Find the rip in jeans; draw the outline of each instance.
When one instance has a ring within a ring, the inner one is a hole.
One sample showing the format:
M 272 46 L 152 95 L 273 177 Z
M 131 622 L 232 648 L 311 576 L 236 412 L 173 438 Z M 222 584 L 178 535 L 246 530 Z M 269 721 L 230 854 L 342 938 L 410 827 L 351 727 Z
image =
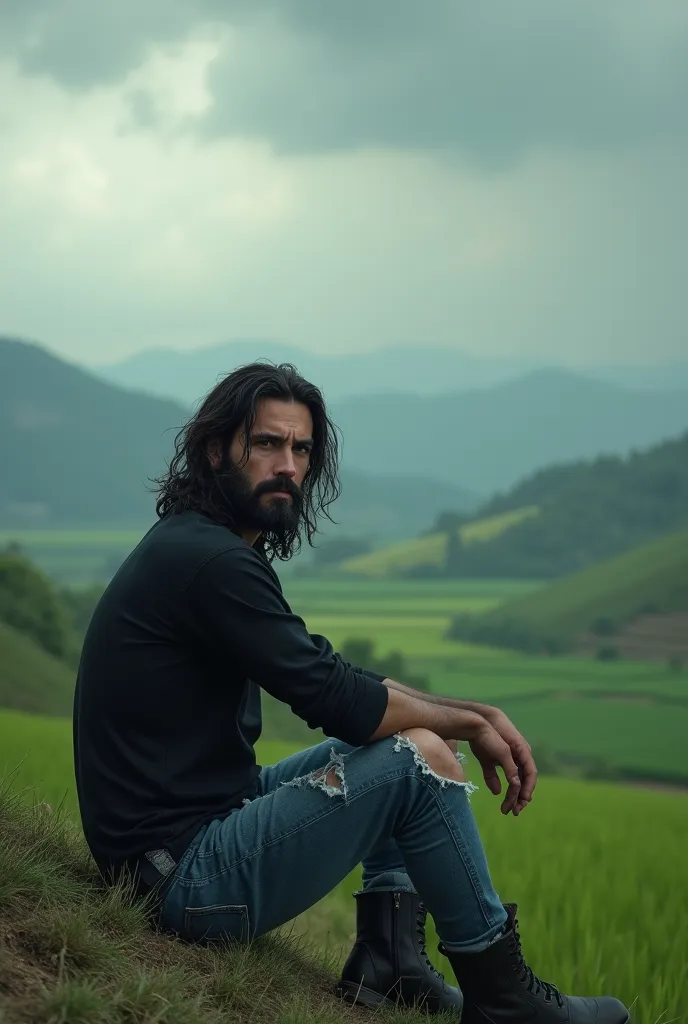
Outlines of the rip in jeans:
M 330 761 L 326 767 L 280 784 L 297 788 L 309 787 L 322 790 L 328 797 L 347 797 L 348 793 L 344 776 L 344 755 L 332 748 L 330 752 Z M 393 749 L 397 753 L 406 748 L 413 752 L 415 764 L 420 768 L 422 773 L 430 776 L 439 782 L 440 786 L 454 785 L 464 789 L 468 797 L 479 788 L 473 782 L 456 780 L 441 776 L 431 768 L 414 742 L 406 736 L 399 734 L 395 734 L 396 743 Z M 340 781 L 340 786 L 331 785 L 327 780 L 331 770 Z M 457 760 L 464 761 L 466 756 L 461 753 L 457 753 Z
M 330 752 L 331 760 L 327 766 L 309 774 L 280 784 L 300 789 L 307 786 L 317 789 L 321 789 L 327 796 L 334 797 L 342 796 L 346 799 L 347 793 L 346 783 L 344 777 L 344 755 L 332 748 Z M 331 770 L 340 781 L 340 786 L 332 785 L 326 781 Z
M 396 742 L 393 752 L 400 752 L 404 747 L 413 751 L 415 764 L 421 768 L 421 772 L 432 777 L 439 782 L 440 786 L 455 785 L 464 789 L 468 797 L 479 788 L 477 784 L 464 780 L 457 780 L 441 776 L 428 764 L 416 744 L 407 736 L 400 734 L 395 734 Z M 465 755 L 457 751 L 456 758 L 461 762 L 465 761 Z

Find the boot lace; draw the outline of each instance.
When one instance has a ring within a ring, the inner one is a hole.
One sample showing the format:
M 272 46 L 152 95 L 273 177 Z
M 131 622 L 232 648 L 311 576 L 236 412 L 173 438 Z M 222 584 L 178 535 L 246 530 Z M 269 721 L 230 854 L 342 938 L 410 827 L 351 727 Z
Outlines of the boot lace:
M 527 982 L 528 991 L 538 996 L 542 990 L 546 1001 L 550 1001 L 554 998 L 560 1008 L 564 1006 L 564 1000 L 562 995 L 554 984 L 545 982 L 538 978 L 526 963 L 522 953 L 520 936 L 517 927 L 517 919 L 513 920 L 513 933 L 514 939 L 509 954 L 516 959 L 515 970 L 521 972 L 519 978 L 520 982 Z
M 426 948 L 426 937 L 425 930 L 426 910 L 424 904 L 420 902 L 416 922 L 420 948 L 420 952 L 424 958 L 427 965 L 431 972 L 444 982 L 445 980 L 444 975 L 439 972 L 428 956 Z

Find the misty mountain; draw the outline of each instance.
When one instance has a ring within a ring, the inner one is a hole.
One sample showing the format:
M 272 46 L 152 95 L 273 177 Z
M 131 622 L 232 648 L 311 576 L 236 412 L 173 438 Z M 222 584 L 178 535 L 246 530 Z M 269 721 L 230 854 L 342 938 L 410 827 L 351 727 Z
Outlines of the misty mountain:
M 110 385 L 84 370 L 55 357 L 37 345 L 0 339 L 0 429 L 3 441 L 0 451 L 0 525 L 7 527 L 78 525 L 145 527 L 153 522 L 155 499 L 151 478 L 161 474 L 173 452 L 174 437 L 189 414 L 179 403 Z M 343 496 L 330 509 L 339 526 L 326 525 L 328 538 L 336 530 L 365 534 L 373 540 L 394 539 L 415 534 L 443 507 L 474 508 L 480 499 L 457 486 L 429 479 L 422 466 L 390 478 L 370 477 L 350 469 L 342 472 Z
M 404 395 L 364 396 L 332 403 L 332 412 L 344 435 L 343 452 L 345 463 L 362 471 L 399 474 L 421 466 L 425 474 L 487 495 L 506 489 L 543 466 L 607 454 L 623 455 L 679 434 L 688 427 L 688 390 L 658 392 L 629 390 L 568 372 L 546 370 L 488 389 L 434 396 Z
M 364 394 L 411 392 L 423 394 L 493 385 L 539 367 L 539 361 L 521 359 L 491 360 L 445 349 L 421 348 L 397 348 L 342 355 L 321 355 L 290 345 L 268 339 L 247 339 L 187 352 L 164 349 L 145 350 L 113 365 L 91 367 L 93 372 L 114 383 L 176 399 L 186 404 L 194 403 L 213 387 L 219 378 L 240 365 L 260 358 L 293 363 L 301 373 L 320 387 L 327 400 Z
M 345 355 L 320 355 L 270 339 L 245 339 L 187 352 L 170 349 L 149 349 L 110 365 L 91 367 L 94 373 L 116 384 L 175 399 L 184 404 L 192 404 L 202 397 L 220 377 L 240 365 L 258 358 L 294 363 L 301 372 L 319 386 L 329 401 L 356 396 L 398 393 L 429 395 L 492 387 L 546 368 L 541 359 L 482 357 L 459 351 L 429 346 L 397 347 Z M 632 389 L 651 390 L 688 389 L 688 366 L 687 362 L 653 366 L 609 365 L 585 369 L 585 376 Z

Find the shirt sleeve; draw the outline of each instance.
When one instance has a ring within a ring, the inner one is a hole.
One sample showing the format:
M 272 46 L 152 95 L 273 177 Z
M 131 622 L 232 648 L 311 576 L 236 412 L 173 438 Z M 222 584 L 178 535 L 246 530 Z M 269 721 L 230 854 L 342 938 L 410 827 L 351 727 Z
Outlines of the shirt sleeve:
M 247 546 L 220 552 L 199 568 L 187 588 L 193 628 L 203 645 L 276 698 L 285 703 L 312 728 L 320 728 L 327 734 L 355 746 L 365 744 L 381 723 L 387 707 L 388 691 L 380 676 L 351 666 L 336 653 L 325 637 L 310 634 L 302 618 L 293 613 L 272 576 L 272 569 Z

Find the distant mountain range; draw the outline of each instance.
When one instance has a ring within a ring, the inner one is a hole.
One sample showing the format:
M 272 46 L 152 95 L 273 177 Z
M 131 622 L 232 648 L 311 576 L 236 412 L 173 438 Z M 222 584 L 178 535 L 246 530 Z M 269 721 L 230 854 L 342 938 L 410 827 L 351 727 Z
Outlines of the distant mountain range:
M 662 392 L 632 391 L 564 371 L 543 371 L 487 389 L 435 396 L 399 395 L 363 396 L 331 403 L 334 417 L 344 434 L 344 462 L 363 471 L 400 474 L 422 466 L 426 475 L 461 485 L 486 496 L 504 490 L 542 467 L 598 456 L 603 453 L 622 455 L 681 434 L 688 426 L 688 389 Z
M 617 382 L 559 368 L 539 368 L 529 360 L 492 360 L 441 349 L 396 349 L 351 356 L 318 356 L 273 342 L 248 341 L 187 353 L 158 350 L 145 351 L 113 367 L 97 369 L 121 383 L 160 395 L 174 394 L 190 406 L 232 368 L 260 356 L 279 361 L 293 361 L 304 374 L 321 386 L 344 436 L 344 463 L 349 468 L 368 473 L 402 476 L 422 470 L 425 475 L 485 496 L 513 486 L 518 480 L 547 465 L 610 453 L 621 455 L 676 435 L 688 427 L 688 363 L 653 368 L 611 367 L 594 371 Z
M 270 339 L 243 339 L 186 352 L 168 349 L 149 349 L 112 364 L 91 367 L 92 371 L 113 383 L 176 399 L 184 404 L 194 403 L 209 390 L 219 378 L 239 365 L 262 357 L 277 362 L 292 362 L 306 376 L 319 386 L 329 401 L 357 396 L 399 393 L 430 395 L 492 387 L 540 370 L 564 370 L 562 366 L 546 366 L 542 359 L 481 357 L 460 351 L 429 346 L 395 347 L 348 355 L 320 355 Z M 688 389 L 688 365 L 687 361 L 645 366 L 610 365 L 587 368 L 584 372 L 586 377 L 632 389 L 663 390 Z
M 682 433 L 688 426 L 688 391 L 633 391 L 560 370 L 539 372 L 489 388 L 434 396 L 385 394 L 332 401 L 330 410 L 343 433 L 344 496 L 332 510 L 343 531 L 361 533 L 376 540 L 412 535 L 427 527 L 442 509 L 473 510 L 487 497 L 508 488 L 542 467 L 608 453 L 621 455 Z M 4 442 L 0 451 L 0 521 L 143 524 L 153 515 L 154 495 L 145 489 L 150 478 L 161 473 L 172 453 L 175 434 L 192 410 L 190 406 L 110 384 L 81 368 L 57 358 L 38 345 L 0 338 L 0 425 Z
M 109 384 L 83 369 L 59 360 L 39 346 L 0 338 L 0 528 L 40 526 L 144 527 L 155 521 L 155 497 L 150 479 L 161 474 L 172 456 L 174 437 L 190 413 L 181 404 Z M 432 516 L 445 507 L 475 508 L 480 499 L 458 485 L 429 479 L 422 466 L 408 467 L 402 478 L 372 476 L 350 469 L 342 472 L 343 496 L 330 510 L 339 527 L 325 523 L 327 536 L 334 530 L 365 535 L 374 542 L 405 537 L 420 531 Z

